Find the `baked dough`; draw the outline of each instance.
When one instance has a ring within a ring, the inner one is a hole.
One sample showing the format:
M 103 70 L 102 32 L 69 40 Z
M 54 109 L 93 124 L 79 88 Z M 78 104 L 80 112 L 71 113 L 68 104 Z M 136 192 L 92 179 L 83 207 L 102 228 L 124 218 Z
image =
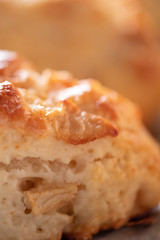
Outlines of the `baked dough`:
M 60 240 L 63 233 L 74 239 L 83 240 L 90 239 L 92 235 L 103 229 L 118 228 L 126 224 L 131 218 L 144 213 L 160 202 L 160 155 L 158 146 L 143 126 L 139 109 L 131 102 L 109 89 L 104 88 L 96 81 L 91 79 L 78 81 L 69 73 L 62 71 L 45 70 L 42 74 L 38 73 L 13 52 L 1 51 L 0 56 L 0 240 L 47 240 L 51 239 Z
M 60 0 L 28 0 L 24 1 L 16 0 L 0 0 L 0 48 L 14 50 L 20 52 L 30 59 L 41 69 L 47 67 L 51 67 L 58 70 L 66 70 L 71 71 L 77 78 L 86 78 L 90 77 L 98 79 L 105 85 L 118 91 L 141 106 L 146 122 L 150 123 L 154 117 L 159 107 L 160 97 L 160 64 L 159 60 L 160 52 L 152 25 L 152 21 L 141 5 L 139 0 Z

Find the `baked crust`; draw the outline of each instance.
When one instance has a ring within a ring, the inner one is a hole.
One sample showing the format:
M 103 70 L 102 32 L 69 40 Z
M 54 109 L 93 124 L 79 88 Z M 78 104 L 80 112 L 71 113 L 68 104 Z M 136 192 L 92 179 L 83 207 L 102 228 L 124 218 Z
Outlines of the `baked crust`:
M 4 54 L 5 52 L 1 50 L 0 55 L 5 58 L 1 62 L 6 64 L 5 69 L 1 72 L 0 97 L 0 119 L 2 125 L 6 120 L 10 126 L 13 125 L 22 128 L 26 131 L 35 134 L 46 134 L 47 130 L 47 125 L 51 125 L 53 127 L 58 138 L 62 139 L 69 143 L 76 144 L 82 144 L 107 136 L 117 137 L 118 133 L 118 129 L 113 124 L 116 117 L 116 112 L 114 108 L 114 103 L 112 103 L 112 96 L 108 100 L 107 96 L 100 94 L 105 91 L 98 83 L 92 80 L 86 80 L 79 82 L 74 79 L 67 79 L 66 83 L 64 78 L 62 80 L 54 79 L 50 82 L 46 82 L 42 87 L 38 85 L 38 80 L 37 83 L 37 87 L 32 94 L 32 102 L 30 105 L 25 98 L 29 93 L 25 89 L 22 96 L 18 89 L 18 83 L 15 88 L 14 84 L 14 77 L 16 80 L 16 70 L 20 69 L 19 58 L 15 53 L 8 53 Z M 5 81 L 5 77 L 10 75 L 11 79 L 11 82 Z M 36 98 L 39 98 L 39 104 L 35 105 Z M 43 91 L 44 99 L 38 94 Z M 88 102 L 88 96 L 91 100 L 92 104 Z M 52 102 L 50 106 L 47 106 L 47 102 Z M 108 116 L 108 121 L 106 117 L 106 111 Z M 11 58 L 13 54 L 14 58 Z M 13 63 L 14 69 L 12 66 Z

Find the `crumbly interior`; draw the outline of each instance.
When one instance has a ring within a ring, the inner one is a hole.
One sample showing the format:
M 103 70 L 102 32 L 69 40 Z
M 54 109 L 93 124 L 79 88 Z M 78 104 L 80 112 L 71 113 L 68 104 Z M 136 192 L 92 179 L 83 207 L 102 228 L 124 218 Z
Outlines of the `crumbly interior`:
M 3 59 L 0 58 L 1 67 L 0 72 L 0 181 L 0 240 L 60 240 L 63 233 L 74 239 L 81 240 L 89 239 L 101 229 L 118 228 L 126 224 L 131 218 L 147 211 L 158 203 L 160 199 L 159 183 L 160 179 L 160 169 L 159 148 L 143 126 L 139 111 L 135 105 L 111 90 L 103 88 L 100 84 L 93 80 L 85 80 L 80 82 L 65 72 L 56 72 L 52 70 L 47 70 L 40 74 L 31 69 L 29 65 L 22 61 L 15 53 L 3 52 Z

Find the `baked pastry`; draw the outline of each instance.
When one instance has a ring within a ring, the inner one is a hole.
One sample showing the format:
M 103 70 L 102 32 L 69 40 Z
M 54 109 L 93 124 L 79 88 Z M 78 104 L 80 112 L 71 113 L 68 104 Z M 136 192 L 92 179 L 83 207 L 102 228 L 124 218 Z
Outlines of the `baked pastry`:
M 79 81 L 73 78 L 69 73 L 61 71 L 46 70 L 41 74 L 37 73 L 24 61 L 13 52 L 1 51 L 0 56 L 0 190 L 0 240 L 46 240 L 51 239 L 60 240 L 63 232 L 70 238 L 79 240 L 90 239 L 92 235 L 103 229 L 118 228 L 127 223 L 129 219 L 145 212 L 156 205 L 160 200 L 160 159 L 159 148 L 142 124 L 140 112 L 135 105 L 115 92 L 105 88 L 93 79 Z
M 23 54 L 30 59 L 41 69 L 45 67 L 51 67 L 58 70 L 62 69 L 71 71 L 76 77 L 81 78 L 92 77 L 98 79 L 105 85 L 118 91 L 137 103 L 141 106 L 146 122 L 150 123 L 154 117 L 159 107 L 160 77 L 159 69 L 160 67 L 159 58 L 160 54 L 159 47 L 156 42 L 156 37 L 152 27 L 152 22 L 138 0 L 88 0 L 84 1 L 78 0 L 60 0 L 56 1 L 52 0 L 29 0 L 25 1 L 11 0 L 10 1 L 0 0 L 0 44 L 1 48 L 6 49 L 15 50 Z

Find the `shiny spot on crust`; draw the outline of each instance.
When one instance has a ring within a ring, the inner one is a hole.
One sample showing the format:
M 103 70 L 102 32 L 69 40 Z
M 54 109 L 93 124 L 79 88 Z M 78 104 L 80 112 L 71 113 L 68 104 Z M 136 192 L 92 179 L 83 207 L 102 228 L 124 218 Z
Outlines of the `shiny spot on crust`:
M 23 110 L 21 98 L 18 91 L 17 90 L 12 84 L 13 83 L 7 82 L 9 81 L 4 81 L 4 82 L 0 84 L 0 112 L 9 116 L 13 118 L 17 117 L 21 117 L 23 113 Z
M 58 99 L 56 100 L 63 101 L 69 98 L 74 97 L 79 98 L 77 97 L 84 96 L 82 95 L 86 92 L 90 92 L 91 90 L 91 85 L 88 81 L 84 81 L 82 85 L 80 81 L 80 84 L 78 84 L 69 88 L 65 88 L 63 91 L 59 91 L 59 95 L 58 93 L 56 97 Z

